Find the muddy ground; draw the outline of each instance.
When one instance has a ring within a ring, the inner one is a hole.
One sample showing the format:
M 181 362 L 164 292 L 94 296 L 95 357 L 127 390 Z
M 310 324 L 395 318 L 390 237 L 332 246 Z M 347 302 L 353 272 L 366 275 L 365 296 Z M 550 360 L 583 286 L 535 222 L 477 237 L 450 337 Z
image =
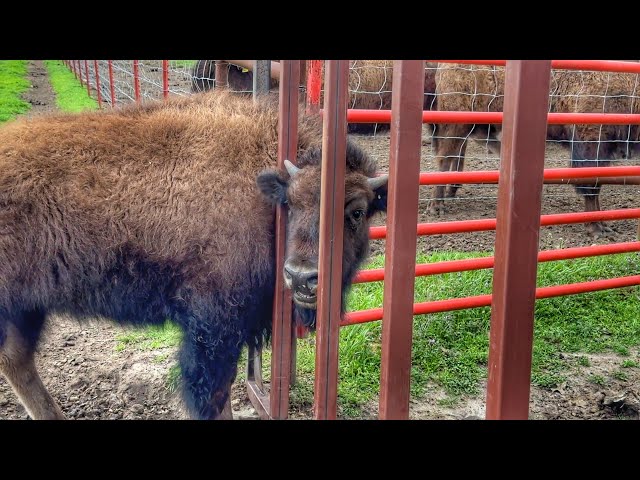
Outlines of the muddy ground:
M 69 419 L 187 419 L 178 394 L 170 389 L 169 370 L 175 363 L 176 349 L 170 348 L 142 351 L 132 348 L 116 351 L 117 336 L 126 332 L 122 327 L 98 319 L 81 324 L 70 318 L 51 317 L 37 356 L 37 364 L 44 382 Z M 553 389 L 531 388 L 530 419 L 637 419 L 640 408 L 640 368 L 626 368 L 627 379 L 621 380 L 611 376 L 626 358 L 614 354 L 588 355 L 590 367 L 575 366 L 565 383 Z M 425 187 L 421 189 L 419 222 L 495 217 L 496 186 L 464 186 L 455 200 L 447 201 L 446 216 L 435 219 L 426 213 L 431 190 Z M 545 249 L 635 240 L 637 224 L 634 220 L 611 223 L 613 236 L 595 241 L 587 236 L 583 224 L 548 227 L 541 229 L 540 248 Z M 447 419 L 484 418 L 484 395 L 464 400 L 454 407 L 443 406 L 440 401 L 447 396 L 435 386 L 423 399 L 412 399 L 410 416 L 414 419 Z M 494 232 L 475 233 L 419 238 L 418 251 L 429 252 L 439 250 L 484 251 L 493 249 Z M 36 115 L 55 109 L 55 98 L 41 61 L 32 61 L 28 71 L 32 86 L 23 97 L 34 106 L 28 115 Z M 544 188 L 543 213 L 582 211 L 583 203 L 570 186 L 551 185 Z M 604 186 L 602 200 L 602 209 L 637 208 L 640 204 L 639 187 L 621 186 Z M 0 377 L 0 419 L 27 419 L 27 415 L 4 379 Z M 357 136 L 357 140 L 378 159 L 382 170 L 388 168 L 389 137 L 386 131 L 374 136 Z M 497 169 L 497 156 L 486 153 L 486 146 L 472 142 L 467 150 L 467 170 Z M 239 382 L 233 387 L 232 404 L 236 418 L 247 419 L 258 418 L 249 401 L 244 386 Z M 547 167 L 567 166 L 568 152 L 557 144 L 549 143 L 547 149 Z M 426 129 L 422 165 L 422 171 L 435 170 Z M 311 407 L 292 407 L 291 418 L 312 419 Z M 377 418 L 377 405 L 373 403 L 366 408 L 362 418 Z M 384 250 L 384 242 L 373 242 L 372 249 L 376 253 Z M 599 386 L 588 379 L 599 375 L 607 381 Z M 636 348 L 628 358 L 638 361 L 640 353 Z M 632 159 L 632 164 L 638 164 L 638 159 Z

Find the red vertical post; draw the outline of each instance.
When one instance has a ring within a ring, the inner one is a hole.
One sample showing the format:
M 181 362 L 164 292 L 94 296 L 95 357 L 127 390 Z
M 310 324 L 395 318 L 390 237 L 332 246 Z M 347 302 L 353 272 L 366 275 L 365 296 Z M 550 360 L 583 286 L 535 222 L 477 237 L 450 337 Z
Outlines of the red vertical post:
M 80 63 L 80 60 L 76 60 L 76 75 L 79 80 L 81 84 L 81 86 L 84 86 Z
M 548 106 L 551 61 L 507 61 L 505 77 L 505 89 L 501 160 L 498 197 L 489 358 L 486 419 L 528 419 L 538 247 Z
M 88 61 L 86 60 L 84 60 L 85 73 L 86 79 L 87 92 L 89 97 L 91 97 L 91 93 L 89 75 L 89 70 Z
M 94 67 L 96 82 L 97 99 L 98 105 L 101 110 L 102 107 L 102 102 L 100 86 L 99 66 L 97 60 L 94 60 Z
M 382 345 L 381 380 L 379 414 L 381 419 L 409 419 L 409 406 L 415 267 L 417 238 L 415 234 L 418 214 L 420 161 L 421 153 L 422 112 L 424 89 L 424 61 L 409 60 L 405 61 L 394 61 L 391 122 L 389 180 L 387 216 L 387 238 L 385 254 L 385 275 L 382 332 Z
M 228 87 L 228 68 L 229 64 L 223 60 L 216 60 L 215 65 L 215 88 L 224 88 Z
M 135 101 L 138 102 L 140 101 L 140 94 L 139 71 L 139 60 L 133 60 L 133 66 L 134 88 L 134 93 Z
M 270 398 L 271 418 L 276 419 L 284 419 L 288 417 L 289 399 L 289 389 L 291 374 L 292 316 L 292 306 L 291 291 L 285 288 L 283 274 L 285 255 L 286 222 L 287 212 L 282 206 L 278 206 L 276 212 L 276 277 L 272 335 L 271 382 Z M 283 170 L 285 158 L 295 163 L 297 154 L 298 107 L 300 69 L 299 61 L 291 60 L 283 60 L 281 66 L 281 73 L 279 89 L 278 166 Z M 218 71 L 215 78 L 218 79 Z
M 317 113 L 319 110 L 322 79 L 321 75 L 322 71 L 322 60 L 309 60 L 307 63 L 307 112 L 312 113 Z
M 112 60 L 108 60 L 108 64 L 109 82 L 110 86 L 111 106 L 112 108 L 115 107 L 116 103 L 115 88 L 113 74 L 113 69 Z
M 163 84 L 163 98 L 166 99 L 169 97 L 169 85 L 168 81 L 169 79 L 169 75 L 168 60 L 162 60 L 162 64 Z
M 320 241 L 319 245 L 317 325 L 315 370 L 314 415 L 316 419 L 335 419 L 337 415 L 337 395 L 339 330 L 341 318 L 343 238 L 345 190 L 345 165 L 347 124 L 346 117 L 347 112 L 349 60 L 329 60 L 326 65 L 323 127 L 320 214 Z

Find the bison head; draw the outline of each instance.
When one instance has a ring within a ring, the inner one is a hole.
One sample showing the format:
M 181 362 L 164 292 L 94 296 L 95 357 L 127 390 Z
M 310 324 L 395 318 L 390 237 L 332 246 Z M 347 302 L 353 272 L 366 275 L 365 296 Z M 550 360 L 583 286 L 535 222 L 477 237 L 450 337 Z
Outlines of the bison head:
M 321 154 L 317 149 L 313 155 L 318 157 L 311 163 L 300 162 L 301 168 L 294 166 L 290 161 L 285 161 L 286 173 L 273 170 L 263 171 L 258 177 L 257 182 L 262 193 L 274 204 L 286 205 L 288 209 L 287 244 L 287 252 L 284 267 L 285 286 L 292 290 L 294 303 L 302 324 L 311 329 L 315 328 L 317 300 L 321 172 L 319 162 Z M 369 244 L 369 221 L 376 212 L 386 210 L 387 186 L 388 176 L 370 177 L 351 167 L 348 158 L 345 178 L 345 192 L 342 278 L 343 308 L 345 295 L 359 266 L 368 254 Z

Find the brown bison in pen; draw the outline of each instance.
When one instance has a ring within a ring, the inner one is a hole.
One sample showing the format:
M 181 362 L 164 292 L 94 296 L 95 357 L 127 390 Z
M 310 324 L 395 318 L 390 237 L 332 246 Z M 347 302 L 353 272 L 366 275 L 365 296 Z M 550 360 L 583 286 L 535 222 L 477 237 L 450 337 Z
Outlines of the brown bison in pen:
M 350 60 L 349 88 L 349 99 L 348 108 L 356 109 L 391 110 L 393 67 L 393 60 Z M 215 80 L 215 60 L 198 60 L 192 69 L 192 93 L 201 92 L 214 88 Z M 233 91 L 251 94 L 253 87 L 253 72 L 234 65 L 228 64 L 228 88 Z M 436 63 L 426 62 L 425 69 L 424 99 L 423 108 L 428 111 L 436 108 L 435 83 Z M 389 124 L 350 123 L 347 132 L 364 134 L 388 130 Z M 278 84 L 277 80 L 271 80 L 274 89 Z M 305 101 L 302 95 L 300 101 Z M 324 79 L 324 70 L 321 77 Z
M 637 113 L 640 106 L 638 102 L 640 92 L 637 75 L 618 73 L 553 70 L 550 87 L 550 112 L 581 113 Z M 437 109 L 444 111 L 503 111 L 504 68 L 500 67 L 447 64 L 440 64 L 436 74 Z M 609 166 L 612 160 L 626 158 L 639 149 L 640 129 L 639 125 L 548 125 L 547 139 L 560 141 L 571 150 L 571 167 Z M 437 126 L 433 138 L 434 153 L 440 171 L 463 170 L 467 138 L 473 137 L 487 141 L 490 150 L 499 153 L 501 125 L 442 124 Z M 576 185 L 576 191 L 585 197 L 585 211 L 600 211 L 599 195 L 601 185 Z M 445 193 L 445 186 L 437 186 L 430 208 L 431 213 L 438 214 L 444 211 L 443 198 L 453 198 L 460 185 L 449 185 Z M 600 222 L 587 223 L 588 232 L 595 237 L 611 229 Z
M 118 110 L 77 114 L 56 114 L 12 122 L 0 129 L 0 369 L 33 419 L 63 418 L 63 414 L 44 386 L 34 365 L 34 352 L 49 315 L 66 314 L 82 319 L 98 316 L 129 325 L 163 324 L 169 318 L 185 331 L 179 358 L 185 403 L 191 415 L 200 419 L 231 418 L 229 389 L 236 375 L 238 358 L 245 343 L 259 345 L 269 333 L 274 292 L 274 203 L 289 205 L 288 240 L 285 278 L 303 323 L 311 328 L 315 324 L 322 130 L 318 117 L 300 116 L 297 167 L 287 163 L 287 171 L 276 170 L 278 117 L 276 104 L 267 100 L 259 102 L 225 93 L 214 92 L 163 102 L 134 105 Z M 368 219 L 386 206 L 386 177 L 375 177 L 376 165 L 359 147 L 349 142 L 347 153 L 343 292 L 347 289 L 358 267 L 368 252 Z

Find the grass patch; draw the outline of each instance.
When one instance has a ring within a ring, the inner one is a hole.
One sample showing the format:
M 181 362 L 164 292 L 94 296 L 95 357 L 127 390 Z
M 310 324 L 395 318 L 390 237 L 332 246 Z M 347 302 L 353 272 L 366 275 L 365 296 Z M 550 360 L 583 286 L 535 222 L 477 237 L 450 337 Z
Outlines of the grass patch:
M 60 110 L 68 112 L 79 112 L 87 110 L 94 110 L 98 109 L 97 101 L 90 97 L 87 93 L 86 86 L 83 87 L 72 72 L 59 60 L 45 60 L 44 63 L 48 71 L 50 82 L 56 95 L 56 104 Z
M 560 353 L 593 353 L 611 351 L 628 356 L 630 346 L 640 345 L 640 288 L 634 287 L 540 300 L 536 303 L 532 381 L 537 387 L 552 388 L 565 380 L 572 362 Z M 486 378 L 490 309 L 486 307 L 415 317 L 413 330 L 412 375 L 411 395 L 421 397 L 431 383 L 441 387 L 453 399 L 478 394 L 481 379 Z M 338 396 L 340 413 L 344 417 L 358 416 L 366 404 L 379 395 L 381 321 L 341 328 Z M 640 260 L 636 253 L 539 264 L 538 286 L 586 281 L 601 278 L 636 274 L 640 267 Z M 491 293 L 492 270 L 481 270 L 416 278 L 415 301 L 435 300 Z M 311 336 L 298 342 L 298 384 L 294 387 L 291 398 L 295 402 L 312 403 L 315 339 Z M 383 283 L 354 285 L 348 301 L 348 311 L 378 307 L 382 305 Z M 441 253 L 428 256 L 419 256 L 418 262 L 423 263 L 483 256 L 476 254 Z M 372 259 L 367 268 L 377 268 L 384 266 L 384 258 L 379 256 Z M 578 364 L 588 366 L 588 357 L 578 357 Z
M 621 365 L 622 368 L 640 368 L 640 364 L 639 363 L 632 360 L 624 360 Z
M 591 364 L 587 356 L 579 356 L 577 360 L 578 365 L 584 366 L 587 367 L 591 366 Z
M 161 326 L 153 326 L 142 329 L 131 330 L 123 334 L 116 337 L 117 343 L 115 347 L 115 351 L 122 351 L 126 349 L 132 349 L 144 351 L 178 346 L 182 338 L 182 331 L 172 323 L 167 322 Z
M 616 371 L 611 374 L 612 377 L 618 380 L 623 381 L 627 381 L 628 379 L 628 374 L 624 372 L 620 371 Z
M 194 66 L 196 64 L 197 60 L 170 60 L 169 63 L 171 67 L 176 68 L 190 68 Z
M 31 108 L 30 104 L 21 98 L 21 94 L 29 88 L 29 83 L 27 79 L 27 66 L 28 62 L 25 60 L 0 60 L 0 123 L 13 119 L 18 115 L 27 111 Z
M 600 386 L 604 386 L 605 384 L 605 378 L 601 375 L 590 375 L 588 379 L 590 382 Z

